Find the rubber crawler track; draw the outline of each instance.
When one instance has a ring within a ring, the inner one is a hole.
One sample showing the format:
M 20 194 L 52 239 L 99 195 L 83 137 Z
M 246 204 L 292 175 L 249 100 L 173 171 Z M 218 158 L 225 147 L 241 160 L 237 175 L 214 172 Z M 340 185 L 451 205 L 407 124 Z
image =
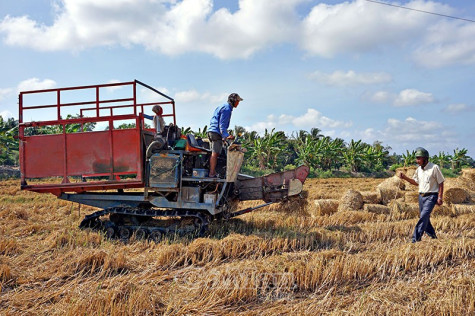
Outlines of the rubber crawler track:
M 109 221 L 103 222 L 98 219 L 103 216 L 111 214 L 116 214 L 132 216 L 161 217 L 171 217 L 194 218 L 199 220 L 199 227 L 198 236 L 203 236 L 207 229 L 209 223 L 208 216 L 199 211 L 193 210 L 166 210 L 148 209 L 124 207 L 114 207 L 112 208 L 104 209 L 85 216 L 79 226 L 82 229 L 87 228 L 108 230 L 106 229 L 111 228 L 117 231 L 122 227 L 125 227 L 130 230 L 135 231 L 139 229 L 146 229 L 149 233 L 158 231 L 163 235 L 177 232 L 176 230 L 172 230 L 166 227 L 155 226 L 151 227 L 147 226 L 122 225 L 117 225 Z

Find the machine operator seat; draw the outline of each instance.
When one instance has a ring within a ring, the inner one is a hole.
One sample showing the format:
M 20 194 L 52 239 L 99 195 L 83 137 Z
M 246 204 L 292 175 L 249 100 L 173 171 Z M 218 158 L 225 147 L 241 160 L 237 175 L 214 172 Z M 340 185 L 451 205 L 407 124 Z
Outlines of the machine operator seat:
M 198 150 L 203 151 L 207 153 L 211 153 L 211 150 L 204 147 L 200 145 L 193 134 L 187 134 L 186 136 L 188 144 L 191 148 Z

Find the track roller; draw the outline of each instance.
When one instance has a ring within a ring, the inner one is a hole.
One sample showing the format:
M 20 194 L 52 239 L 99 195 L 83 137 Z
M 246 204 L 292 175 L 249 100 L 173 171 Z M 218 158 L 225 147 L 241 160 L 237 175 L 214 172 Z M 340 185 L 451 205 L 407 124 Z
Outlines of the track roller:
M 143 240 L 147 238 L 149 231 L 148 233 L 148 229 L 144 228 L 139 228 L 135 231 L 135 235 L 136 239 L 141 240 Z
M 162 233 L 157 229 L 153 229 L 150 234 L 150 236 L 149 236 L 151 240 L 157 243 L 160 242 L 162 235 Z

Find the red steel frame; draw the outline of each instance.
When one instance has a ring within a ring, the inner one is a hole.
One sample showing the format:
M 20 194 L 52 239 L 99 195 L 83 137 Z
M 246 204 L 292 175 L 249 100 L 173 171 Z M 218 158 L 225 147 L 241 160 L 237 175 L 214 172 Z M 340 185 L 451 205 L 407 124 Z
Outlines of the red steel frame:
M 175 105 L 174 100 L 166 95 L 139 81 L 135 80 L 128 82 L 19 92 L 19 125 L 21 185 L 22 189 L 59 195 L 64 192 L 80 192 L 98 190 L 137 188 L 144 187 L 144 135 L 145 131 L 144 126 L 144 107 L 159 104 L 163 105 L 171 104 L 171 113 L 164 106 L 165 116 L 171 117 L 176 126 Z M 57 108 L 57 120 L 23 122 L 24 112 L 28 110 L 46 108 Z M 95 89 L 95 99 L 83 102 L 67 103 L 61 103 L 61 93 L 65 91 Z M 133 96 L 129 98 L 100 100 L 100 89 L 119 86 L 132 86 Z M 56 92 L 57 104 L 24 106 L 24 95 Z M 66 124 L 82 124 L 94 122 L 108 122 L 109 130 L 101 131 L 67 133 Z M 157 97 L 169 99 L 164 102 L 137 103 L 137 84 L 157 93 Z M 50 126 L 58 125 L 62 127 L 62 134 L 25 136 L 25 128 L 31 127 Z M 90 106 L 94 106 L 81 108 L 79 118 L 61 119 L 61 109 L 68 106 Z M 53 183 L 29 185 L 26 179 L 60 177 L 61 183 Z M 113 122 L 119 120 L 135 120 L 136 127 L 127 129 L 114 129 Z M 114 115 L 114 109 L 132 108 L 134 113 L 123 115 Z M 91 181 L 83 181 L 88 177 L 100 177 L 107 176 L 109 180 Z M 135 179 L 120 179 L 125 175 L 135 175 Z M 101 110 L 109 110 L 109 114 L 105 116 L 100 116 Z M 84 117 L 85 112 L 94 114 L 90 117 Z M 74 175 L 79 182 L 69 181 Z M 106 106 L 102 104 L 113 104 Z

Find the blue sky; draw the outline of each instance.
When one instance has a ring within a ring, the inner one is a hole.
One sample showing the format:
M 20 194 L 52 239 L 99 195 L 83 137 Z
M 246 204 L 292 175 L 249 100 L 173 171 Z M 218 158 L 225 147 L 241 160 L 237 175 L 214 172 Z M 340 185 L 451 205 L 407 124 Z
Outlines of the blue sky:
M 377 140 L 392 147 L 392 152 L 401 153 L 422 145 L 434 154 L 440 151 L 452 152 L 456 148 L 467 148 L 470 156 L 475 157 L 475 77 L 475 23 L 383 5 L 364 0 L 350 1 L 274 0 L 168 0 L 1 0 L 0 5 L 0 55 L 2 74 L 0 78 L 0 115 L 18 117 L 17 92 L 25 90 L 95 84 L 138 79 L 168 94 L 177 100 L 177 125 L 196 128 L 207 125 L 215 107 L 224 102 L 230 93 L 237 92 L 245 99 L 234 112 L 231 123 L 262 132 L 266 129 L 284 130 L 288 134 L 301 129 L 321 128 L 323 134 L 347 140 L 360 139 L 371 144 Z M 475 20 L 475 1 L 385 1 L 388 3 L 431 12 Z

